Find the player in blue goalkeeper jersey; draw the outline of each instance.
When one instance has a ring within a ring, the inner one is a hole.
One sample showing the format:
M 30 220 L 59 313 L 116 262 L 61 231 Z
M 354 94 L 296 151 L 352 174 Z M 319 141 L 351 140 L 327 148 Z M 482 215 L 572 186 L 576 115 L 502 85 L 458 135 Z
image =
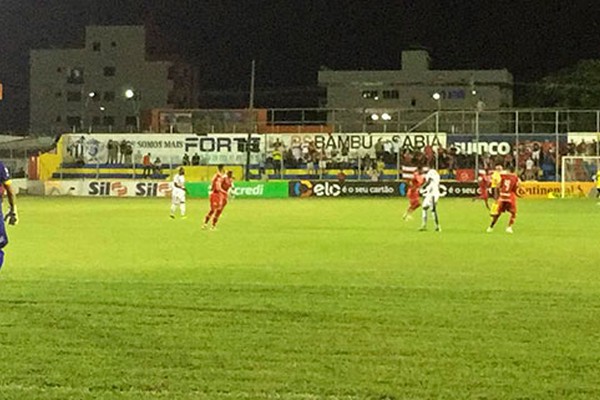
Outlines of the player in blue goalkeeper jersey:
M 11 225 L 15 225 L 18 220 L 14 193 L 11 184 L 9 173 L 4 164 L 0 161 L 0 185 L 6 195 L 10 207 L 6 215 L 2 215 L 0 206 L 0 268 L 2 267 L 4 260 L 4 248 L 8 243 L 8 237 L 6 232 L 5 223 L 6 222 Z

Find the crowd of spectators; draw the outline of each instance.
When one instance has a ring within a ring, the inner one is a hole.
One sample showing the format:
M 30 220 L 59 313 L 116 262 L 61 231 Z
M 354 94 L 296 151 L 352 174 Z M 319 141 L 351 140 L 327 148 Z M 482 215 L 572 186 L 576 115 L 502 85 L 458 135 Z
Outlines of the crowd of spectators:
M 354 152 L 344 147 L 336 150 L 326 151 L 317 149 L 313 141 L 296 142 L 287 147 L 278 140 L 271 144 L 270 152 L 264 155 L 259 168 L 262 175 L 266 169 L 273 169 L 276 176 L 281 176 L 283 169 L 304 169 L 308 175 L 322 176 L 328 174 L 336 174 L 346 179 L 345 170 L 352 170 L 355 175 L 366 176 L 372 180 L 378 180 L 385 170 L 397 170 L 402 166 L 426 166 L 446 171 L 447 178 L 454 178 L 458 169 L 478 169 L 492 170 L 496 164 L 515 167 L 522 180 L 556 180 L 557 167 L 560 170 L 560 157 L 567 155 L 592 156 L 600 155 L 597 141 L 560 143 L 557 156 L 556 141 L 545 140 L 541 141 L 526 140 L 511 144 L 511 150 L 505 154 L 492 154 L 485 152 L 477 157 L 475 154 L 465 154 L 453 145 L 446 147 L 433 147 L 428 145 L 421 149 L 401 148 L 399 156 L 390 142 L 379 141 L 375 144 L 373 153 Z

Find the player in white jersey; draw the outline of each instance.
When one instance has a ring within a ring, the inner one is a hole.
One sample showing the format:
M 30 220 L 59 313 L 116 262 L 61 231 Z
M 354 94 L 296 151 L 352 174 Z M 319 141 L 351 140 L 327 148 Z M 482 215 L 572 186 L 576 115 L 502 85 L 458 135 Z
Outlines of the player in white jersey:
M 428 210 L 431 209 L 431 214 L 433 215 L 435 224 L 435 230 L 439 232 L 441 231 L 441 225 L 440 227 L 437 208 L 437 204 L 440 196 L 440 174 L 434 169 L 429 169 L 425 176 L 425 182 L 423 186 L 422 191 L 424 198 L 422 206 L 422 225 L 420 229 L 422 231 L 426 230 L 427 222 Z M 424 172 L 423 167 L 420 171 Z
M 180 207 L 181 218 L 186 219 L 186 207 L 185 203 L 187 190 L 185 187 L 185 171 L 183 167 L 180 167 L 177 174 L 173 177 L 172 199 L 170 216 L 171 220 L 175 218 L 175 213 L 178 206 Z

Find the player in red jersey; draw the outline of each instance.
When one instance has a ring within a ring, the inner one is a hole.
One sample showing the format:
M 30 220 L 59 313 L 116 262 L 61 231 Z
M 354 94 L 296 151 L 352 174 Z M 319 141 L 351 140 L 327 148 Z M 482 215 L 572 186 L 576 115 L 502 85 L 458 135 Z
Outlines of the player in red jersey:
M 409 204 L 408 208 L 404 214 L 402 219 L 406 220 L 412 218 L 411 214 L 420 207 L 419 194 L 419 188 L 423 185 L 424 181 L 424 177 L 420 174 L 418 169 L 414 171 L 412 179 L 408 180 L 409 186 L 407 193 L 407 197 L 409 200 Z
M 221 207 L 221 213 L 223 210 L 228 203 L 228 199 L 233 196 L 233 187 L 234 189 L 233 180 L 234 180 L 233 175 L 233 171 L 229 170 L 224 177 L 222 183 L 221 187 L 227 194 L 223 196 Z
M 212 224 L 211 229 L 215 229 L 219 218 L 222 212 L 222 207 L 223 199 L 227 197 L 227 192 L 222 186 L 225 175 L 224 174 L 224 165 L 219 164 L 216 172 L 211 181 L 211 192 L 209 197 L 210 205 L 210 210 L 205 217 L 204 222 L 203 229 L 209 228 L 208 227 L 212 217 Z
M 497 201 L 498 209 L 498 213 L 492 216 L 492 220 L 490 225 L 486 231 L 491 233 L 501 214 L 508 211 L 511 215 L 506 231 L 508 233 L 513 233 L 512 227 L 516 219 L 517 207 L 516 200 L 518 196 L 517 192 L 520 182 L 518 177 L 514 172 L 514 167 L 509 167 L 508 172 L 502 173 L 499 188 L 499 196 Z
M 478 199 L 484 200 L 486 208 L 490 211 L 490 207 L 488 202 L 489 196 L 488 190 L 491 184 L 491 178 L 487 170 L 481 172 L 478 177 L 479 191 L 479 195 L 473 198 L 473 201 L 480 200 Z

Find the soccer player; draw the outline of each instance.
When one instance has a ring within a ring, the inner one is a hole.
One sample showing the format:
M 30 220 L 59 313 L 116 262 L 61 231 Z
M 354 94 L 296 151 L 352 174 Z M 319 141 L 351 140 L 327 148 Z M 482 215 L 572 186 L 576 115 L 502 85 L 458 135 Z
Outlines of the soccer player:
M 484 200 L 486 208 L 490 211 L 490 207 L 488 201 L 489 198 L 488 189 L 491 183 L 491 179 L 489 174 L 487 170 L 483 171 L 483 173 L 480 173 L 478 177 L 479 191 L 479 195 L 473 198 L 473 202 L 479 199 Z
M 211 181 L 211 191 L 209 199 L 210 203 L 210 210 L 205 217 L 202 229 L 207 229 L 212 218 L 211 230 L 216 230 L 216 225 L 222 212 L 222 207 L 223 200 L 228 195 L 227 191 L 223 189 L 222 184 L 225 176 L 224 173 L 224 164 L 219 164 L 216 172 Z
M 487 233 L 492 232 L 494 227 L 502 213 L 509 212 L 511 215 L 506 231 L 508 233 L 513 233 L 512 227 L 516 219 L 517 207 L 516 201 L 518 188 L 520 182 L 518 177 L 514 172 L 514 167 L 510 166 L 508 171 L 502 174 L 499 189 L 499 196 L 497 201 L 498 207 L 498 213 L 492 216 L 492 220 L 490 225 L 487 229 Z
M 10 179 L 9 172 L 2 162 L 0 162 L 0 184 L 7 196 L 10 208 L 6 215 L 2 218 L 2 211 L 0 206 L 0 268 L 2 267 L 4 259 L 4 248 L 8 243 L 8 237 L 6 232 L 5 223 L 7 221 L 9 225 L 13 225 L 17 224 L 18 220 L 15 198 Z
M 490 186 L 492 189 L 492 195 L 495 201 L 492 205 L 490 210 L 490 214 L 492 217 L 498 214 L 498 202 L 497 202 L 499 195 L 499 189 L 501 178 L 503 172 L 503 168 L 502 164 L 495 164 L 495 169 L 491 175 Z
M 228 199 L 233 197 L 234 196 L 233 192 L 234 188 L 233 181 L 234 180 L 233 175 L 233 171 L 229 170 L 224 177 L 222 183 L 222 189 L 227 192 L 227 195 L 225 195 L 222 201 L 221 209 L 221 213 L 223 211 L 228 202 Z
M 407 197 L 409 201 L 409 205 L 406 211 L 403 216 L 403 220 L 412 219 L 412 213 L 420 207 L 419 194 L 419 190 L 423 183 L 424 179 L 417 169 L 416 171 L 414 171 L 412 179 L 408 180 L 409 186 L 407 193 Z
M 435 169 L 431 168 L 427 172 L 425 176 L 425 183 L 423 187 L 424 199 L 422 206 L 422 225 L 420 231 L 426 231 L 428 211 L 430 208 L 432 216 L 433 214 L 435 225 L 435 231 L 441 232 L 441 228 L 437 209 L 437 205 L 440 195 L 440 178 L 439 174 Z M 420 171 L 424 171 L 423 167 Z
M 597 191 L 596 197 L 599 198 L 600 198 L 600 168 L 599 168 L 595 175 L 594 181 L 595 179 L 596 183 L 596 187 Z
M 175 213 L 178 206 L 179 206 L 182 219 L 186 219 L 186 207 L 185 203 L 187 190 L 185 186 L 185 171 L 184 167 L 180 167 L 177 174 L 173 177 L 172 200 L 170 212 L 170 218 L 173 219 L 175 218 Z

